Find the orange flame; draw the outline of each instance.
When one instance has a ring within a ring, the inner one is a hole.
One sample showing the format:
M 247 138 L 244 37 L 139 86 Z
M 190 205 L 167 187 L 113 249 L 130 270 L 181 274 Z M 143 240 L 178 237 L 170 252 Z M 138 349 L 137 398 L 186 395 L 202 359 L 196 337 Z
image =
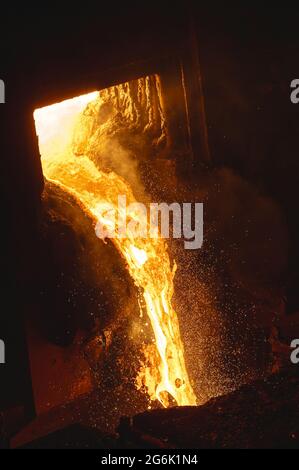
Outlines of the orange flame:
M 184 360 L 184 351 L 180 336 L 178 318 L 171 304 L 175 266 L 172 271 L 166 244 L 162 238 L 136 238 L 128 231 L 125 237 L 112 239 L 114 244 L 126 261 L 128 270 L 136 285 L 141 291 L 155 337 L 155 344 L 144 347 L 145 361 L 135 382 L 138 388 L 145 386 L 149 395 L 152 400 L 158 399 L 164 407 L 170 406 L 171 396 L 177 405 L 196 405 L 196 398 L 190 383 Z M 47 179 L 54 182 L 77 198 L 84 210 L 93 218 L 95 223 L 102 217 L 102 208 L 109 203 L 118 210 L 118 195 L 125 195 L 129 204 L 136 201 L 128 183 L 115 173 L 100 171 L 88 157 L 73 155 L 71 145 L 75 128 L 81 114 L 89 103 L 100 96 L 98 91 L 56 104 L 35 110 L 34 116 L 39 143 L 43 172 Z M 127 215 L 138 224 L 141 215 L 132 212 Z M 110 220 L 101 220 L 106 224 Z

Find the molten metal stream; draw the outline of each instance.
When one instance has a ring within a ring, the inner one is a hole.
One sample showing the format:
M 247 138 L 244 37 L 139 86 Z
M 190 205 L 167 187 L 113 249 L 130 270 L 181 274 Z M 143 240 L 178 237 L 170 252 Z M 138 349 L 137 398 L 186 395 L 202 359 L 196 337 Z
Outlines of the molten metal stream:
M 170 397 L 179 405 L 196 405 L 196 398 L 190 383 L 184 360 L 184 350 L 181 340 L 177 315 L 171 304 L 174 272 L 171 268 L 166 244 L 162 238 L 134 238 L 132 233 L 127 231 L 125 237 L 111 240 L 126 261 L 129 273 L 142 294 L 146 311 L 150 319 L 154 334 L 156 351 L 151 347 L 144 347 L 146 359 L 140 371 L 137 381 L 138 387 L 145 386 L 149 395 L 152 400 L 158 399 L 164 407 L 170 406 Z M 94 93 L 36 110 L 34 115 L 42 159 L 42 166 L 45 177 L 76 197 L 81 206 L 93 219 L 95 223 L 99 220 L 105 225 L 109 227 L 109 212 L 103 213 L 103 208 L 108 203 L 113 205 L 118 211 L 118 195 L 125 195 L 128 205 L 136 201 L 130 187 L 124 179 L 113 172 L 101 172 L 87 156 L 73 156 L 71 145 L 71 137 L 77 117 L 83 111 L 87 104 L 96 98 L 99 93 Z M 133 210 L 126 216 L 140 224 L 140 213 L 136 214 Z

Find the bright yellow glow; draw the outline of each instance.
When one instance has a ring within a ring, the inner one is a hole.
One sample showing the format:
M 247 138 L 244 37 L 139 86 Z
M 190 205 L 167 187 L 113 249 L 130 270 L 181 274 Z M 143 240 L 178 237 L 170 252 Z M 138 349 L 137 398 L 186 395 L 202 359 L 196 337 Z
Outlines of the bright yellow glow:
M 135 262 L 136 263 L 141 267 L 146 262 L 148 258 L 146 252 L 142 249 L 140 249 L 136 247 L 133 245 L 131 245 L 130 250 L 134 258 Z
M 145 361 L 136 380 L 138 388 L 145 386 L 151 399 L 157 399 L 166 407 L 170 405 L 169 396 L 173 398 L 178 405 L 196 405 L 196 399 L 189 380 L 184 361 L 184 351 L 180 336 L 178 318 L 171 304 L 174 272 L 171 268 L 167 247 L 163 238 L 136 238 L 128 231 L 125 237 L 111 240 L 126 261 L 128 270 L 136 285 L 142 293 L 147 313 L 150 319 L 155 338 L 155 344 L 144 346 Z M 102 208 L 110 204 L 118 211 L 118 195 L 125 195 L 128 205 L 136 201 L 128 183 L 116 173 L 100 171 L 86 155 L 77 156 L 72 153 L 72 142 L 76 125 L 85 107 L 98 97 L 98 92 L 95 92 L 34 111 L 34 116 L 39 142 L 43 172 L 47 179 L 54 182 L 77 198 L 83 208 L 93 219 L 95 224 L 99 219 L 104 225 L 109 225 L 109 211 L 104 214 Z M 133 212 L 127 215 L 137 223 L 141 216 Z M 149 222 L 144 220 L 145 225 Z
M 35 110 L 34 115 L 37 135 L 39 136 L 39 147 L 43 160 L 47 158 L 51 159 L 67 150 L 71 145 L 71 141 L 78 118 L 85 108 L 88 103 L 94 100 L 99 96 L 99 92 L 95 91 L 95 92 L 90 93 L 42 108 Z

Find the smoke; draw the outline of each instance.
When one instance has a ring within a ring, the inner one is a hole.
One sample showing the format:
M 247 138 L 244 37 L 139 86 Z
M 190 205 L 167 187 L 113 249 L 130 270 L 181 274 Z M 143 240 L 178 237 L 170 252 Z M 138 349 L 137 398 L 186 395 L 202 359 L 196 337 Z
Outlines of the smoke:
M 75 155 L 86 155 L 103 171 L 113 171 L 127 181 L 133 189 L 136 198 L 146 199 L 143 184 L 140 177 L 140 164 L 154 157 L 166 144 L 167 137 L 166 133 L 165 120 L 160 99 L 160 84 L 157 76 L 148 76 L 112 87 L 101 91 L 98 98 L 90 103 L 80 116 L 74 132 L 73 145 L 73 151 Z
M 143 185 L 140 178 L 138 168 L 138 162 L 133 152 L 127 150 L 125 146 L 121 144 L 117 137 L 106 137 L 99 139 L 96 153 L 94 158 L 95 162 L 100 169 L 104 171 L 112 171 L 124 178 L 134 190 L 134 193 L 137 198 L 142 196 L 144 192 Z

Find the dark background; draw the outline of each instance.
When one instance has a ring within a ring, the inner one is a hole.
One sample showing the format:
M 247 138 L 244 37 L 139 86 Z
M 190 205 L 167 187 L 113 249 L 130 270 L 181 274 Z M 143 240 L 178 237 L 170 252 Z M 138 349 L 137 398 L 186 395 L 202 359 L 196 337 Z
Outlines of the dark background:
M 84 2 L 81 6 L 50 3 L 50 5 L 1 7 L 0 77 L 6 83 L 6 105 L 0 105 L 1 133 L 1 164 L 2 256 L 3 288 L 0 321 L 0 337 L 6 341 L 7 365 L 0 365 L 0 409 L 23 404 L 29 409 L 32 405 L 30 379 L 23 325 L 24 306 L 30 293 L 30 284 L 34 276 L 34 225 L 42 184 L 31 111 L 38 105 L 47 104 L 70 95 L 88 81 L 92 90 L 98 75 L 104 84 L 104 71 L 124 67 L 132 62 L 140 63 L 157 55 L 167 55 L 184 35 L 191 16 L 197 34 L 212 166 L 227 166 L 254 184 L 263 194 L 271 196 L 281 207 L 289 229 L 289 265 L 286 288 L 288 292 L 288 310 L 298 310 L 299 299 L 297 293 L 299 266 L 297 207 L 298 193 L 298 162 L 297 127 L 299 107 L 290 102 L 290 82 L 299 76 L 299 8 L 250 6 L 246 7 L 233 7 L 201 2 L 124 2 L 121 6 L 100 1 L 95 5 Z

